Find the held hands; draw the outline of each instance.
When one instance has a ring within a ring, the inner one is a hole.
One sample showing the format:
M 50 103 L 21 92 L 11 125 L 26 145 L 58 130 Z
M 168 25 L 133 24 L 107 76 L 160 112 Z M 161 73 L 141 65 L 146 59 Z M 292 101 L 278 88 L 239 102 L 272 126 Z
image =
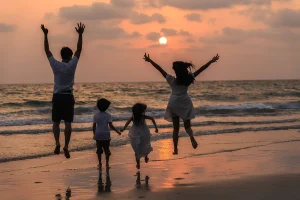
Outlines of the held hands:
M 144 57 L 143 59 L 147 62 L 151 62 L 152 60 L 150 58 L 149 53 L 148 56 L 145 52 Z
M 42 30 L 45 35 L 49 34 L 48 33 L 48 29 L 44 27 L 44 24 L 42 24 L 41 27 Z
M 85 25 L 84 24 L 80 22 L 81 23 L 77 23 L 77 27 L 75 27 L 76 30 L 78 34 L 83 34 L 85 27 Z
M 120 135 L 121 135 L 121 131 L 115 131 Z
M 219 59 L 219 55 L 217 53 L 217 55 L 213 57 L 211 61 L 213 62 L 217 62 Z

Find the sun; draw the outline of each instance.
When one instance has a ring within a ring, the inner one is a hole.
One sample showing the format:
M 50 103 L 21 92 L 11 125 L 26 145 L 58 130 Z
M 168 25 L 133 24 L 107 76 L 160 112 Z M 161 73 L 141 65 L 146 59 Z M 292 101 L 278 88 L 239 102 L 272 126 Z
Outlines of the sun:
M 167 38 L 166 37 L 162 37 L 159 39 L 159 43 L 163 45 L 167 44 Z

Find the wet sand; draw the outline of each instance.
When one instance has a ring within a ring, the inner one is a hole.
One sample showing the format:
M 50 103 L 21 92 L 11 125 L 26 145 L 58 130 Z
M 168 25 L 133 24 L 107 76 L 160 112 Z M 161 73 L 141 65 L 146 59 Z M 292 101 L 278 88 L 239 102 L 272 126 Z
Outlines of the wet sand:
M 17 161 L 0 164 L 0 195 L 2 200 L 12 199 L 98 199 L 201 199 L 300 199 L 299 185 L 300 181 L 300 133 L 296 131 L 271 131 L 267 132 L 250 132 L 234 134 L 210 135 L 197 137 L 199 145 L 198 150 L 193 150 L 188 138 L 180 138 L 179 156 L 172 155 L 172 139 L 167 139 L 153 142 L 154 151 L 150 155 L 150 162 L 146 164 L 142 162 L 139 178 L 136 168 L 132 148 L 128 145 L 112 148 L 111 167 L 108 177 L 105 170 L 101 173 L 96 169 L 97 159 L 94 151 L 72 152 L 71 159 L 67 160 L 61 155 L 21 161 Z M 98 192 L 98 182 L 104 183 Z

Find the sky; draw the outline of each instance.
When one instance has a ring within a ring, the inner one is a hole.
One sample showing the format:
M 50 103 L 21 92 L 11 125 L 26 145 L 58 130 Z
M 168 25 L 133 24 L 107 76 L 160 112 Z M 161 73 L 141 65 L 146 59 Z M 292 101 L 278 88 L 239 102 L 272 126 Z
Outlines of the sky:
M 43 48 L 43 34 L 39 25 L 44 24 L 49 30 L 49 37 L 50 49 L 56 59 L 61 60 L 59 52 L 63 46 L 70 46 L 75 52 L 78 36 L 74 28 L 78 22 L 82 22 L 87 26 L 83 38 L 83 51 L 77 68 L 75 82 L 79 83 L 88 82 L 110 82 L 163 81 L 163 77 L 148 63 L 142 59 L 145 52 L 149 53 L 151 58 L 166 70 L 169 74 L 174 74 L 172 70 L 172 62 L 180 60 L 192 62 L 198 67 L 202 66 L 218 53 L 221 59 L 212 65 L 197 78 L 197 80 L 239 80 L 284 79 L 300 79 L 300 0 L 130 0 L 92 0 L 53 0 L 49 1 L 23 0 L 13 0 L 1 5 L 0 10 L 0 84 L 29 83 L 53 83 L 53 74 Z M 168 40 L 167 45 L 160 45 L 158 39 L 163 36 Z

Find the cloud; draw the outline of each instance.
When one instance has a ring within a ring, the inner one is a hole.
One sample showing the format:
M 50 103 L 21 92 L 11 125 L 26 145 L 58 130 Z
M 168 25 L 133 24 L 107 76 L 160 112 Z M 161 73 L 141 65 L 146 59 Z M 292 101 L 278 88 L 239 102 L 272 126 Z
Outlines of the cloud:
M 177 30 L 174 29 L 162 28 L 161 31 L 164 35 L 165 36 L 176 36 L 177 34 Z
M 158 41 L 160 37 L 164 36 L 168 37 L 177 36 L 181 36 L 188 37 L 192 35 L 187 31 L 182 30 L 178 31 L 174 29 L 168 28 L 162 28 L 160 32 L 162 33 L 155 32 L 151 32 L 146 35 L 146 38 L 151 41 Z
M 261 41 L 259 40 L 272 41 L 277 43 L 281 42 L 282 43 L 287 43 L 300 42 L 300 35 L 299 33 L 283 29 L 253 29 L 249 30 L 239 29 L 228 27 L 226 27 L 222 29 L 222 34 L 217 34 L 211 37 L 200 37 L 199 40 L 201 42 L 211 44 L 236 44 L 245 43 L 249 41 L 249 40 L 254 41 L 252 40 Z
M 191 36 L 190 32 L 182 30 L 180 30 L 178 34 L 178 35 L 185 36 Z
M 272 14 L 268 21 L 268 22 L 271 26 L 280 27 L 299 28 L 300 28 L 300 10 L 284 9 L 282 10 L 280 10 Z
M 216 21 L 216 18 L 211 18 L 207 20 L 208 23 L 214 25 Z
M 228 8 L 238 5 L 267 5 L 272 3 L 272 1 L 279 1 L 283 2 L 290 1 L 292 0 L 146 0 L 145 2 L 146 6 L 151 7 L 160 7 L 167 6 L 174 7 L 179 9 L 188 10 L 207 10 L 211 9 Z
M 202 20 L 201 15 L 197 13 L 191 13 L 186 15 L 185 14 L 185 18 L 189 21 L 197 22 L 201 22 Z
M 156 13 L 150 16 L 142 13 L 133 13 L 131 17 L 130 18 L 130 22 L 133 24 L 144 24 L 154 22 L 162 23 L 161 24 L 166 22 L 166 20 L 164 16 L 160 14 Z
M 59 16 L 62 18 L 69 20 L 102 20 L 121 19 L 125 19 L 129 17 L 130 11 L 131 10 L 125 9 L 122 7 L 115 6 L 115 5 L 102 2 L 96 2 L 89 6 L 81 5 L 75 5 L 68 7 L 64 7 L 60 8 L 59 12 Z M 119 3 L 118 6 L 121 2 L 117 1 L 115 1 Z
M 93 39 L 99 39 L 110 40 L 115 39 L 126 38 L 130 39 L 133 38 L 137 38 L 141 36 L 141 34 L 140 33 L 135 31 L 136 32 L 129 33 L 127 32 L 123 29 L 119 27 L 114 26 L 110 27 L 111 26 L 105 26 L 101 25 L 96 27 L 91 27 L 89 32 L 86 33 L 87 35 Z
M 153 41 L 158 41 L 161 36 L 161 34 L 156 32 L 151 32 L 147 34 L 146 37 L 148 40 Z
M 168 46 L 166 43 L 165 45 L 159 44 L 153 44 L 148 47 L 149 48 L 164 48 Z
M 182 30 L 182 28 L 180 31 L 174 30 L 176 29 L 162 28 L 161 31 L 162 32 L 164 36 L 191 36 L 191 34 L 187 31 Z
M 0 23 L 0 32 L 14 32 L 17 28 L 17 26 L 15 25 L 3 23 Z
M 195 43 L 196 41 L 191 37 L 189 37 L 185 39 L 185 42 L 188 43 Z
M 135 6 L 136 5 L 136 1 L 134 0 L 110 0 L 110 3 L 115 6 L 123 8 L 125 7 L 126 8 L 131 8 Z

